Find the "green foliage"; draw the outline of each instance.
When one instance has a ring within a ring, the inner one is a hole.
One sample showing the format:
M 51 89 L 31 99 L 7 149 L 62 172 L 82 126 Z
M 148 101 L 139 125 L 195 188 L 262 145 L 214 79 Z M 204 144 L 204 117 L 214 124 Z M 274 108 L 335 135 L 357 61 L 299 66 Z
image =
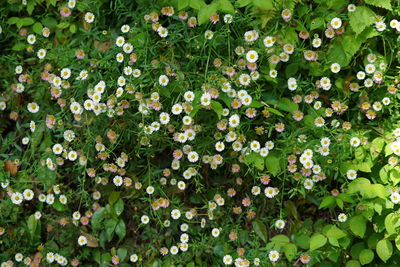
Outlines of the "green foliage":
M 221 266 L 228 261 L 261 266 L 399 266 L 400 248 L 400 185 L 399 39 L 399 2 L 387 0 L 366 0 L 355 3 L 347 0 L 280 1 L 274 0 L 96 0 L 80 1 L 34 0 L 22 1 L 8 0 L 0 9 L 1 90 L 0 97 L 0 263 L 8 265 L 20 258 L 43 265 L 106 266 Z

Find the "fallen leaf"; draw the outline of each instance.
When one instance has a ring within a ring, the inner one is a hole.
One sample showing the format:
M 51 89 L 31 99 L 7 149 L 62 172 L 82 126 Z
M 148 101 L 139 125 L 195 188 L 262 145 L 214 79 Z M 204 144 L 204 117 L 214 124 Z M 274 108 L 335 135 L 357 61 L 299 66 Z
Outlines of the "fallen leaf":
M 11 161 L 5 161 L 5 170 L 10 172 L 11 176 L 16 176 L 17 172 L 18 172 L 18 166 L 14 163 Z

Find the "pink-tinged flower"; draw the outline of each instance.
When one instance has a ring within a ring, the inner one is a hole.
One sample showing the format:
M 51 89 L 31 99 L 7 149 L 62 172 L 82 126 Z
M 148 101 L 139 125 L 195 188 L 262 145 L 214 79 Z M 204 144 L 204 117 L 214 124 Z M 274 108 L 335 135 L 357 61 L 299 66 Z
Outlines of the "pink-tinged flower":
M 115 254 L 112 258 L 112 262 L 114 265 L 118 265 L 119 263 L 119 257 L 116 255 Z
M 239 235 L 235 232 L 230 232 L 229 237 L 230 240 L 233 241 L 237 240 L 238 236 Z
M 132 179 L 128 177 L 125 177 L 124 180 L 124 185 L 125 187 L 129 187 L 132 186 Z
M 56 120 L 54 115 L 47 115 L 46 118 L 46 124 L 47 128 L 51 129 L 54 128 L 54 127 Z
M 233 164 L 231 169 L 232 173 L 238 173 L 240 170 L 240 165 L 238 164 Z
M 339 28 L 339 29 L 335 31 L 336 35 L 340 35 L 344 33 L 345 32 L 345 28 L 343 27 Z
M 301 110 L 297 110 L 293 112 L 293 119 L 297 121 L 301 121 L 302 120 L 304 116 L 303 112 L 299 111 Z
M 237 65 L 240 69 L 244 69 L 246 67 L 247 63 L 245 59 L 240 59 L 237 61 Z
M 41 74 L 41 79 L 47 81 L 48 81 L 50 77 L 50 73 L 47 71 L 43 71 Z
M 366 113 L 366 117 L 371 120 L 375 119 L 376 117 L 376 112 L 372 110 L 368 110 Z
M 301 174 L 306 177 L 310 176 L 312 174 L 312 170 L 310 169 L 302 168 L 301 170 Z
M 285 125 L 282 123 L 279 123 L 275 124 L 275 130 L 278 132 L 283 132 L 285 129 Z
M 304 51 L 303 55 L 306 60 L 309 61 L 317 61 L 318 59 L 318 54 L 316 52 L 309 50 L 305 50 L 307 51 Z
M 243 179 L 239 177 L 237 178 L 236 179 L 236 184 L 241 185 L 242 185 L 243 181 Z
M 26 81 L 26 76 L 24 74 L 20 74 L 18 78 L 19 82 L 21 82 L 21 83 Z
M 218 122 L 217 125 L 217 129 L 221 131 L 225 131 L 227 128 L 228 123 L 227 122 L 226 120 L 222 120 Z
M 88 176 L 93 178 L 94 177 L 96 176 L 96 172 L 94 168 L 88 168 L 86 171 Z
M 69 17 L 71 15 L 71 11 L 68 7 L 64 6 L 62 6 L 60 10 L 60 15 L 64 17 Z
M 169 177 L 171 174 L 171 170 L 167 168 L 163 170 L 163 174 L 165 177 Z
M 80 263 L 78 259 L 72 259 L 71 261 L 71 265 L 75 267 L 79 265 Z
M 242 212 L 242 208 L 240 207 L 233 207 L 233 213 L 236 214 L 240 214 Z
M 248 70 L 253 71 L 257 70 L 257 63 L 253 62 L 251 63 L 246 63 L 246 65 L 248 69 Z
M 188 17 L 188 13 L 185 11 L 180 11 L 178 15 L 179 18 L 183 20 L 186 20 Z
M 261 183 L 265 185 L 268 185 L 270 181 L 270 176 L 268 175 L 262 175 L 260 178 Z
M 66 226 L 68 223 L 68 219 L 66 218 L 61 218 L 59 222 L 60 225 L 62 226 Z
M 171 6 L 167 7 L 163 7 L 161 10 L 161 13 L 166 16 L 172 16 L 174 13 L 174 8 Z
M 85 56 L 85 54 L 83 50 L 81 49 L 77 49 L 75 52 L 75 54 L 76 58 L 81 59 L 83 59 Z
M 246 207 L 250 206 L 251 205 L 251 201 L 250 198 L 247 197 L 242 200 L 242 205 Z
M 196 17 L 191 17 L 187 20 L 189 21 L 187 22 L 189 27 L 192 28 L 196 27 L 197 25 L 197 21 Z
M 243 248 L 237 248 L 237 252 L 238 256 L 243 256 L 245 252 L 245 249 Z
M 219 15 L 217 13 L 213 13 L 209 18 L 209 20 L 212 22 L 210 23 L 216 24 L 219 20 Z
M 63 91 L 59 88 L 53 87 L 51 87 L 50 92 L 51 92 L 51 96 L 57 99 L 58 98 L 61 96 L 62 92 Z
M 338 189 L 334 189 L 331 191 L 331 195 L 336 197 L 337 196 L 339 195 L 339 190 Z
M 236 98 L 232 100 L 231 105 L 233 109 L 238 109 L 242 106 L 242 102 L 238 99 Z
M 227 195 L 230 197 L 234 197 L 236 194 L 236 190 L 232 188 L 229 188 L 227 191 Z
M 304 264 L 306 264 L 310 262 L 311 258 L 310 256 L 306 254 L 302 254 L 300 257 L 300 261 Z
M 296 155 L 292 154 L 288 156 L 287 160 L 289 164 L 293 164 L 296 163 L 297 159 Z
M 296 164 L 289 164 L 287 168 L 289 172 L 293 173 L 297 171 L 297 167 Z
M 281 15 L 284 21 L 287 22 L 291 19 L 292 15 L 292 11 L 288 9 L 284 9 L 281 13 Z
M 179 150 L 174 150 L 173 155 L 174 159 L 177 159 L 178 160 L 182 158 L 183 154 L 182 150 L 178 149 Z
M 253 118 L 255 117 L 257 113 L 256 109 L 252 108 L 247 108 L 245 113 L 248 118 Z
M 16 121 L 17 120 L 19 115 L 18 114 L 17 112 L 13 111 L 11 112 L 10 113 L 9 118 L 12 120 Z
M 21 28 L 19 32 L 19 35 L 22 36 L 26 36 L 28 32 L 29 31 L 25 28 Z
M 92 204 L 92 208 L 94 212 L 95 211 L 99 209 L 100 209 L 101 206 L 100 205 L 98 202 L 96 202 Z
M 57 102 L 60 107 L 62 108 L 66 106 L 66 100 L 61 98 L 58 98 Z
M 303 39 L 304 40 L 309 38 L 309 32 L 305 30 L 303 30 L 299 32 L 299 38 Z
M 222 60 L 218 58 L 214 59 L 213 63 L 216 68 L 220 67 L 222 64 Z
M 10 86 L 13 91 L 17 91 L 18 87 L 17 84 L 11 84 L 11 86 Z

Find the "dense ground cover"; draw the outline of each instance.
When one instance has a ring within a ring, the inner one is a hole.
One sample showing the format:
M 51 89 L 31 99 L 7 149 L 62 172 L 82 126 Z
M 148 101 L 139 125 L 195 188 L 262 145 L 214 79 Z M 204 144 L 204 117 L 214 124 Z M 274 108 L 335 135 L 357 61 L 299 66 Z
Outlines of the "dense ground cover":
M 381 0 L 350 1 L 346 0 L 236 0 L 176 0 L 172 1 L 122 0 L 9 0 L 0 7 L 0 133 L 0 258 L 1 266 L 110 266 L 224 266 L 398 266 L 400 262 L 399 164 L 400 146 L 399 102 L 400 16 L 399 1 Z

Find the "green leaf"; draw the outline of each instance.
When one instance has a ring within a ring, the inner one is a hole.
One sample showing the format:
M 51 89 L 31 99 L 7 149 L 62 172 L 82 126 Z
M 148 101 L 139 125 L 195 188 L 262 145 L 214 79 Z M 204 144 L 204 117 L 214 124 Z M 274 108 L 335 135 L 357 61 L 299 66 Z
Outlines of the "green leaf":
M 123 220 L 121 218 L 115 228 L 115 232 L 119 238 L 120 242 L 125 237 L 126 233 L 126 226 Z
M 386 262 L 391 256 L 393 252 L 393 247 L 390 241 L 386 239 L 383 239 L 378 242 L 376 247 L 376 251 L 379 257 L 382 261 L 386 263 Z
M 27 44 L 23 43 L 16 43 L 11 49 L 15 51 L 19 51 L 24 50 L 27 46 Z
M 385 224 L 386 231 L 387 231 L 389 235 L 395 234 L 397 232 L 396 229 L 399 225 L 400 226 L 400 220 L 399 214 L 395 213 L 389 213 L 385 218 L 384 224 Z
M 201 105 L 196 105 L 189 114 L 189 116 L 193 118 L 196 114 L 201 108 Z
M 361 33 L 367 26 L 371 25 L 375 22 L 375 18 L 376 14 L 369 8 L 365 6 L 357 6 L 356 10 L 353 12 L 348 13 L 350 26 L 357 35 Z
M 334 237 L 335 239 L 339 239 L 345 237 L 346 235 L 347 234 L 336 226 L 334 225 L 326 232 L 326 236 L 329 237 Z
M 116 227 L 119 222 L 119 221 L 112 219 L 110 219 L 106 221 L 104 226 L 105 228 L 106 233 L 108 241 L 112 241 L 111 240 L 113 237 L 114 232 Z
M 181 10 L 189 6 L 189 0 L 178 0 L 178 7 L 177 5 L 178 10 Z
M 103 226 L 102 222 L 106 215 L 106 209 L 102 207 L 102 208 L 99 209 L 95 211 L 91 219 L 91 223 L 93 228 L 94 229 L 98 230 L 103 228 Z
M 112 205 L 119 199 L 120 193 L 119 191 L 114 191 L 110 194 L 109 198 L 109 202 L 111 206 Z
M 359 49 L 362 43 L 361 41 L 357 39 L 350 35 L 346 35 L 341 38 L 338 38 L 336 42 L 334 42 L 332 48 L 329 49 L 327 53 L 327 59 L 329 63 L 339 63 L 341 67 L 345 67 L 346 66 L 350 63 L 351 59 L 353 56 Z
M 42 29 L 43 27 L 41 23 L 37 22 L 32 26 L 33 31 L 37 34 L 41 35 L 42 33 Z
M 265 109 L 271 112 L 272 113 L 273 113 L 279 116 L 284 117 L 284 115 L 279 111 L 275 109 L 270 107 L 266 107 Z
M 61 29 L 65 29 L 65 28 L 69 27 L 70 23 L 68 22 L 62 22 L 58 24 L 57 27 L 57 28 Z
M 235 6 L 239 7 L 239 8 L 247 6 L 251 4 L 252 2 L 252 0 L 238 0 L 235 2 Z
M 379 137 L 377 137 L 371 142 L 370 151 L 371 156 L 373 160 L 380 154 L 383 148 L 385 142 L 383 138 Z
M 318 233 L 312 236 L 310 240 L 310 250 L 312 251 L 324 246 L 327 242 L 327 238 L 323 235 Z
M 268 238 L 267 229 L 265 225 L 259 220 L 256 220 L 252 222 L 253 229 L 258 236 L 266 243 Z
M 335 197 L 333 196 L 326 196 L 322 201 L 319 207 L 319 209 L 325 208 L 328 207 L 332 207 L 335 203 Z
M 124 209 L 124 203 L 122 199 L 120 197 L 116 203 L 115 203 L 114 207 L 115 213 L 118 215 L 116 216 L 120 216 L 122 213 Z
M 374 258 L 374 252 L 370 249 L 363 249 L 360 254 L 359 256 L 359 260 L 362 265 L 368 264 L 371 263 Z
M 28 218 L 27 223 L 29 231 L 29 233 L 32 239 L 33 237 L 34 239 L 35 235 L 38 222 L 38 220 L 36 220 L 34 215 L 30 215 Z
M 206 23 L 209 19 L 211 15 L 217 11 L 217 5 L 214 3 L 211 4 L 201 8 L 198 13 L 198 21 L 199 25 Z
M 270 155 L 268 155 L 265 160 L 265 164 L 268 171 L 274 176 L 278 175 L 277 174 L 280 170 L 280 166 L 279 159 L 277 157 Z
M 307 235 L 302 234 L 304 235 L 295 236 L 295 238 L 294 239 L 296 244 L 303 249 L 309 249 L 310 243 L 310 237 Z
M 296 245 L 292 244 L 287 244 L 283 246 L 283 250 L 286 257 L 289 261 L 292 261 L 295 257 L 297 253 L 297 249 Z
M 285 235 L 277 235 L 273 237 L 270 240 L 276 243 L 281 244 L 286 244 L 290 243 L 290 239 Z
M 391 4 L 391 0 L 365 0 L 365 4 L 366 2 L 367 4 L 382 8 L 390 10 L 392 10 Z
M 395 239 L 395 243 L 396 247 L 400 252 L 400 235 L 397 235 Z
M 291 113 L 299 109 L 298 104 L 293 102 L 293 101 L 287 98 L 282 98 L 278 103 L 278 107 L 283 110 Z
M 350 228 L 352 232 L 356 235 L 360 237 L 363 237 L 365 233 L 366 229 L 367 223 L 366 219 L 361 215 L 357 215 L 357 216 L 352 217 L 349 222 Z
M 71 33 L 75 33 L 77 28 L 76 29 L 76 25 L 75 24 L 71 24 L 69 28 L 69 29 Z
M 223 108 L 221 104 L 219 102 L 212 100 L 211 103 L 212 109 L 214 110 L 218 117 L 218 119 L 221 119 L 222 111 L 223 113 Z
M 190 0 L 190 7 L 194 9 L 199 10 L 207 5 L 205 4 L 204 0 Z
M 332 9 L 337 10 L 348 4 L 350 2 L 347 0 L 327 0 L 327 2 L 326 2 L 329 9 Z
M 264 170 L 265 163 L 264 162 L 264 158 L 260 156 L 259 155 L 256 159 L 255 157 L 254 164 L 257 169 L 258 169 L 262 171 L 263 170 Z
M 121 262 L 124 260 L 127 254 L 127 249 L 125 248 L 118 248 L 117 250 L 117 254 L 120 259 Z
M 234 12 L 234 8 L 230 1 L 228 0 L 220 0 L 217 2 L 218 8 L 218 10 L 223 11 L 221 12 L 233 14 Z
M 12 17 L 7 20 L 7 24 L 17 24 L 20 20 L 20 18 L 18 17 Z
M 27 11 L 29 15 L 31 15 L 36 5 L 36 2 L 34 1 L 29 1 L 27 5 Z
M 68 209 L 67 208 L 65 205 L 63 205 L 58 199 L 56 200 L 55 200 L 52 206 L 54 206 L 52 207 L 58 211 L 62 212 Z
M 57 20 L 51 17 L 47 17 L 41 20 L 41 21 L 43 25 L 49 28 L 53 28 L 56 27 L 57 23 Z
M 23 18 L 19 21 L 21 21 L 23 26 L 27 26 L 31 25 L 35 23 L 35 20 L 33 18 L 27 17 L 25 18 Z
M 252 1 L 254 6 L 258 8 L 267 10 L 272 9 L 274 8 L 273 4 L 273 0 L 254 0 Z
M 355 260 L 351 260 L 347 262 L 346 263 L 345 267 L 359 267 L 361 266 L 359 262 Z
M 324 28 L 324 18 L 322 17 L 318 17 L 314 19 L 311 22 L 310 27 L 310 31 L 314 30 L 315 29 Z

